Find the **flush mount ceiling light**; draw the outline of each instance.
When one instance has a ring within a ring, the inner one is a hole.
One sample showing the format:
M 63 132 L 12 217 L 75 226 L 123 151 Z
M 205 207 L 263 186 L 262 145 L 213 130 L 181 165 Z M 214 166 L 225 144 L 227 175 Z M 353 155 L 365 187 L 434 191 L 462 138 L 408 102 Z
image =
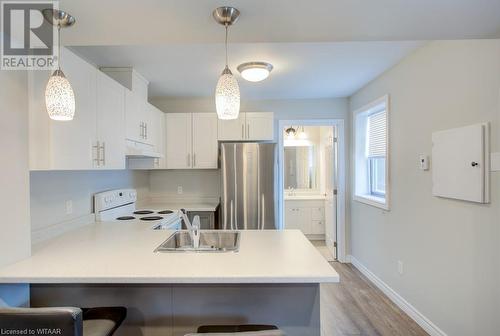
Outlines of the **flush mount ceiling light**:
M 224 120 L 237 119 L 239 114 L 240 106 L 240 93 L 238 83 L 228 66 L 228 27 L 235 23 L 241 13 L 236 8 L 226 6 L 224 7 L 219 7 L 213 11 L 213 16 L 216 22 L 224 26 L 225 28 L 225 67 L 218 81 L 215 92 L 216 108 L 218 118 Z
M 254 82 L 258 82 L 266 79 L 269 75 L 273 68 L 272 64 L 265 62 L 249 62 L 240 64 L 237 68 L 243 78 L 248 81 Z
M 48 80 L 45 92 L 45 101 L 48 114 L 51 119 L 61 121 L 67 121 L 73 119 L 75 112 L 75 99 L 73 90 L 68 80 L 61 69 L 60 64 L 60 42 L 61 28 L 70 27 L 75 23 L 75 18 L 66 12 L 55 9 L 44 9 L 42 12 L 46 20 L 53 25 L 57 26 L 58 32 L 58 56 L 57 54 L 58 67 Z

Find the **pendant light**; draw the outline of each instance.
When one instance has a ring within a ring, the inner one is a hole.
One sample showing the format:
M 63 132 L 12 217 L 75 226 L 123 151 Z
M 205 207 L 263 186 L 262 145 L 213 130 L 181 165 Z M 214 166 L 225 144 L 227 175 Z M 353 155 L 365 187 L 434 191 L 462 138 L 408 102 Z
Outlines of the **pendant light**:
M 236 22 L 240 14 L 240 13 L 236 8 L 227 6 L 223 7 L 219 7 L 213 11 L 213 16 L 217 23 L 222 24 L 225 28 L 225 67 L 217 83 L 215 94 L 216 111 L 219 119 L 226 120 L 237 119 L 239 114 L 240 106 L 240 93 L 238 83 L 228 66 L 228 27 Z
M 57 25 L 58 33 L 58 54 L 57 58 L 58 64 L 58 69 L 53 72 L 47 83 L 45 91 L 45 100 L 47 112 L 51 119 L 59 121 L 68 121 L 73 119 L 75 112 L 75 99 L 73 90 L 68 80 L 61 69 L 60 64 L 61 66 L 60 49 L 61 51 L 60 40 L 61 28 L 72 26 L 75 22 L 75 18 L 66 12 L 55 9 L 45 9 L 42 12 L 46 20 L 56 27 Z

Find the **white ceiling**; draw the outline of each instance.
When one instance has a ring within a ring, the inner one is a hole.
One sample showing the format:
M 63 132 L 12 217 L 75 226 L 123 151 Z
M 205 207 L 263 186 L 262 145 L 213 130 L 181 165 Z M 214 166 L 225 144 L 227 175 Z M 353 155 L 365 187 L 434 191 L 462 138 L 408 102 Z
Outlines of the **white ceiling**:
M 285 0 L 133 0 L 61 0 L 59 6 L 76 16 L 77 22 L 74 27 L 64 30 L 62 38 L 65 45 L 75 46 L 76 51 L 99 66 L 133 66 L 150 81 L 150 96 L 188 97 L 193 96 L 212 96 L 219 75 L 224 65 L 223 28 L 215 23 L 211 16 L 212 10 L 218 6 L 231 5 L 241 10 L 240 21 L 230 29 L 230 65 L 235 74 L 237 64 L 248 61 L 267 61 L 276 66 L 268 80 L 258 83 L 248 83 L 239 77 L 243 99 L 272 99 L 342 97 L 348 96 L 422 45 L 424 40 L 500 37 L 500 0 Z
M 81 0 L 61 0 L 59 6 L 76 16 L 77 24 L 64 32 L 63 42 L 72 45 L 116 45 L 163 44 L 171 42 L 192 43 L 210 43 L 223 41 L 221 27 L 214 23 L 211 13 L 214 8 L 223 5 L 232 5 L 241 10 L 240 20 L 231 32 L 233 42 L 257 43 L 266 42 L 321 42 L 344 41 L 420 40 L 500 37 L 500 0 L 225 0 Z
M 344 42 L 342 43 L 296 43 L 250 44 L 232 44 L 229 49 L 230 67 L 238 77 L 242 96 L 246 99 L 281 99 L 304 98 L 345 97 L 353 93 L 421 45 L 421 42 Z M 119 46 L 97 47 L 74 47 L 75 51 L 98 66 L 132 66 L 150 81 L 149 96 L 192 97 L 204 97 L 213 95 L 218 77 L 224 66 L 224 44 L 178 44 L 165 46 Z M 262 82 L 256 83 L 247 82 L 239 76 L 236 69 L 237 65 L 249 61 L 267 61 L 273 64 L 274 68 L 269 78 Z

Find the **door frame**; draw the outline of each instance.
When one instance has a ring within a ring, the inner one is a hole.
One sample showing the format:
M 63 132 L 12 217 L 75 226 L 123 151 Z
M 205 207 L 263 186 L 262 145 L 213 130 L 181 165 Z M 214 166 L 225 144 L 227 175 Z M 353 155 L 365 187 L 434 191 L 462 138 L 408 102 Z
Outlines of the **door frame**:
M 284 150 L 284 140 L 282 131 L 285 126 L 297 124 L 302 126 L 329 126 L 336 127 L 338 132 L 337 137 L 338 161 L 337 170 L 337 178 L 338 182 L 337 189 L 336 229 L 337 249 L 337 259 L 341 262 L 347 262 L 346 229 L 345 223 L 346 213 L 346 165 L 347 167 L 346 155 L 345 121 L 341 119 L 297 119 L 293 120 L 278 120 L 278 200 L 279 228 L 284 230 L 284 176 L 283 172 Z

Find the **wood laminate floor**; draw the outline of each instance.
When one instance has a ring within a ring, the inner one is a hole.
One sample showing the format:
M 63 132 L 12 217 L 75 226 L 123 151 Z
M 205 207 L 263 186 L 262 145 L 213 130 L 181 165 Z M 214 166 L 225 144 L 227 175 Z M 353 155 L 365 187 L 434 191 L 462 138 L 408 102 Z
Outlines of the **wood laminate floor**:
M 344 264 L 337 262 L 329 262 L 340 275 L 340 284 L 327 284 L 321 285 L 321 314 L 322 336 L 373 335 L 393 335 L 412 336 L 429 335 L 400 309 L 384 294 L 353 266 L 349 264 Z

